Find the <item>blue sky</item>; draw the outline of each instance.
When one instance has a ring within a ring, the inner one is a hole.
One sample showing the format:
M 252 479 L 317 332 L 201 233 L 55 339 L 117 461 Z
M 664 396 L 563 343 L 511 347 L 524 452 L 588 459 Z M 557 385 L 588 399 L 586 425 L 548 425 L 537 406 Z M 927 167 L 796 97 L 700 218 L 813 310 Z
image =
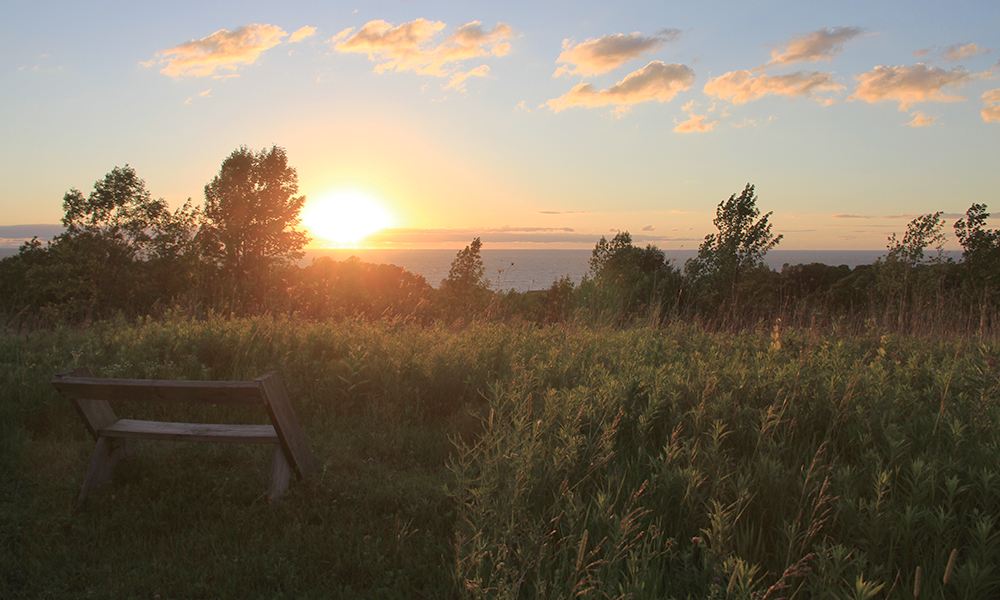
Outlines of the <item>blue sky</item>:
M 950 226 L 975 201 L 1000 211 L 1000 2 L 423 2 L 268 2 L 80 3 L 7 1 L 0 8 L 0 135 L 0 226 L 58 223 L 63 193 L 74 187 L 86 192 L 113 167 L 131 164 L 154 194 L 177 206 L 189 197 L 197 204 L 225 157 L 238 147 L 284 146 L 310 207 L 350 191 L 355 202 L 376 202 L 390 218 L 390 227 L 360 243 L 391 247 L 460 247 L 479 235 L 488 247 L 585 248 L 621 229 L 662 248 L 694 248 L 711 230 L 716 205 L 751 182 L 785 249 L 877 249 L 919 214 L 942 210 Z

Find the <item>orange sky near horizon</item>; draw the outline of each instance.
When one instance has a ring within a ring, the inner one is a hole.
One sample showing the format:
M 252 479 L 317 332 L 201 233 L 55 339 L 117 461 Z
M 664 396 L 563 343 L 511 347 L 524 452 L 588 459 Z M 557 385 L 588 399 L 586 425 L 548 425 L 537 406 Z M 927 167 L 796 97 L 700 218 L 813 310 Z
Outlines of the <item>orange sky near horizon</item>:
M 1000 181 L 1000 4 L 982 0 L 916 1 L 902 5 L 855 0 L 810 5 L 791 0 L 726 0 L 678 5 L 642 0 L 612 6 L 597 1 L 528 3 L 372 2 L 357 7 L 312 1 L 285 7 L 263 2 L 192 3 L 182 0 L 169 6 L 11 3 L 0 7 L 0 104 L 4 145 L 0 150 L 0 227 L 59 223 L 63 193 L 74 187 L 85 192 L 115 166 L 132 165 L 153 195 L 179 207 L 189 197 L 196 205 L 227 155 L 239 147 L 284 147 L 310 206 L 343 192 L 361 193 L 388 213 L 390 226 L 359 240 L 322 240 L 373 226 L 362 218 L 355 224 L 304 222 L 320 244 L 399 248 L 461 248 L 478 236 L 487 248 L 592 248 L 599 238 L 628 230 L 636 243 L 668 249 L 695 248 L 713 228 L 716 206 L 752 182 L 784 249 L 885 249 L 886 239 L 921 214 L 942 211 L 951 250 L 958 247 L 950 227 L 973 202 L 995 204 Z

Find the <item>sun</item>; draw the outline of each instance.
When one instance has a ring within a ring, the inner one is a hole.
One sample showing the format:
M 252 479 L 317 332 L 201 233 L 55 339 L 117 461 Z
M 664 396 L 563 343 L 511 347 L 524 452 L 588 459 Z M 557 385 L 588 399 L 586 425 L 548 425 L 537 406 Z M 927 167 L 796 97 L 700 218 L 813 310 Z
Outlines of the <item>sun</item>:
M 303 225 L 320 241 L 338 245 L 348 245 L 357 243 L 367 236 L 392 224 L 392 218 L 377 200 L 365 193 L 354 191 L 346 191 L 326 195 L 315 201 L 308 201 L 302 215 Z

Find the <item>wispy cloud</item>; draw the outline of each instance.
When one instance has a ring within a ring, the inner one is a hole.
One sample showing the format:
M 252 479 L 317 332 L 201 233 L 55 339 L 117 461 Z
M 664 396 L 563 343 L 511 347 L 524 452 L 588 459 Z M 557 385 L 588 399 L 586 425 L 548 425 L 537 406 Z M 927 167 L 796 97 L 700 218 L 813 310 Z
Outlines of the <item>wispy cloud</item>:
M 705 93 L 740 104 L 771 94 L 792 97 L 803 97 L 812 98 L 817 92 L 838 91 L 845 88 L 833 79 L 832 74 L 814 71 L 810 73 L 802 72 L 773 76 L 764 74 L 755 76 L 748 69 L 726 73 L 709 81 L 704 88 Z M 816 97 L 817 101 L 827 104 L 834 102 L 829 98 Z
M 564 63 L 554 72 L 554 78 L 563 75 L 577 75 L 588 76 L 606 73 L 632 60 L 661 47 L 666 43 L 676 40 L 682 32 L 676 29 L 664 29 L 650 36 L 644 36 L 638 32 L 630 34 L 611 34 L 576 44 L 567 38 L 563 42 L 563 51 L 557 59 L 556 63 Z
M 8 248 L 13 247 L 18 247 L 25 242 L 37 237 L 43 241 L 52 239 L 58 235 L 62 234 L 65 230 L 64 226 L 53 224 L 31 224 L 29 225 L 0 225 L 0 247 Z
M 819 30 L 803 35 L 794 37 L 788 42 L 782 46 L 773 50 L 771 54 L 772 57 L 768 64 L 773 65 L 787 65 L 802 62 L 830 61 L 834 55 L 842 50 L 844 43 L 859 35 L 863 34 L 866 30 L 859 27 L 834 27 Z
M 975 77 L 962 69 L 945 70 L 937 67 L 928 67 L 922 62 L 912 66 L 877 66 L 873 70 L 855 77 L 858 83 L 854 94 L 847 99 L 858 99 L 873 103 L 886 100 L 898 102 L 900 111 L 906 111 L 911 103 L 934 101 L 939 102 L 963 101 L 966 98 L 945 92 L 944 88 L 961 86 Z
M 197 99 L 195 98 L 210 96 L 211 90 L 212 89 L 208 89 L 198 93 L 196 96 L 193 96 L 185 100 L 185 104 L 191 104 L 192 100 Z
M 973 42 L 968 44 L 958 44 L 950 46 L 946 49 L 943 55 L 944 59 L 950 61 L 958 61 L 963 60 L 977 56 L 990 53 L 991 49 L 982 48 Z
M 930 117 L 926 115 L 921 111 L 916 111 L 910 114 L 913 118 L 907 125 L 914 127 L 922 127 L 930 125 L 930 124 L 939 117 Z
M 140 64 L 147 66 L 166 64 L 160 72 L 172 77 L 189 76 L 199 77 L 213 75 L 218 68 L 234 71 L 241 66 L 254 63 L 263 52 L 281 43 L 281 38 L 288 34 L 279 27 L 268 24 L 252 24 L 240 27 L 231 32 L 224 29 L 219 30 L 209 36 L 157 52 L 153 59 Z
M 1000 123 L 1000 88 L 984 92 L 981 98 L 984 103 L 984 107 L 981 112 L 982 117 L 984 122 L 995 122 Z
M 431 245 L 445 243 L 467 243 L 471 238 L 480 237 L 485 244 L 496 243 L 555 244 L 593 244 L 597 238 L 593 233 L 577 232 L 570 228 L 515 227 L 506 226 L 497 228 L 429 228 L 425 229 L 411 228 L 388 228 L 368 237 L 370 243 L 383 243 L 397 245 Z
M 660 61 L 652 61 L 645 67 L 630 74 L 610 88 L 599 90 L 591 83 L 580 83 L 565 95 L 548 101 L 546 105 L 556 112 L 575 106 L 598 107 L 613 105 L 626 110 L 634 104 L 654 100 L 661 102 L 672 100 L 678 92 L 689 89 L 693 84 L 695 77 L 694 71 L 687 66 L 675 63 L 667 64 Z
M 289 43 L 295 43 L 312 36 L 316 33 L 317 29 L 316 27 L 308 26 L 304 26 L 292 33 L 289 39 Z
M 689 114 L 689 118 L 685 121 L 681 122 L 674 121 L 676 125 L 673 131 L 682 133 L 701 132 L 711 131 L 717 122 L 717 120 L 707 122 L 708 116 L 706 115 L 697 116 L 699 115 Z
M 480 22 L 474 21 L 456 28 L 452 34 L 440 44 L 434 44 L 434 38 L 446 27 L 445 23 L 421 18 L 410 22 L 397 25 L 380 20 L 368 22 L 356 32 L 353 28 L 343 30 L 330 40 L 337 51 L 347 53 L 363 53 L 376 63 L 375 72 L 395 71 L 400 72 L 408 71 L 440 77 L 449 77 L 450 81 L 444 88 L 463 90 L 465 81 L 470 77 L 482 77 L 488 74 L 489 68 L 483 65 L 464 72 L 459 65 L 469 59 L 485 56 L 504 56 L 511 50 L 509 41 L 515 34 L 509 25 L 500 22 L 489 31 L 484 30 Z
M 914 51 L 913 55 L 919 58 L 931 55 L 938 56 L 942 59 L 948 61 L 955 62 L 991 53 L 993 49 L 983 48 L 974 43 L 967 43 L 965 44 L 957 44 L 951 45 L 942 49 L 938 46 L 932 46 Z
M 486 65 L 482 65 L 465 72 L 457 72 L 452 75 L 448 83 L 442 87 L 445 89 L 454 89 L 461 92 L 466 92 L 465 81 L 471 77 L 489 77 L 490 67 Z

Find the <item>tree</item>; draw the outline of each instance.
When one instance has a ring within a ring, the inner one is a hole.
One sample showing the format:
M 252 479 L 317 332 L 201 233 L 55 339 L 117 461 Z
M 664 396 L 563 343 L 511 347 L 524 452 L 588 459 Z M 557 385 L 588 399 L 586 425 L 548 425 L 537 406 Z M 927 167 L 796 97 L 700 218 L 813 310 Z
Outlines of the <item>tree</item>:
M 697 257 L 686 261 L 685 272 L 689 286 L 696 295 L 708 300 L 710 304 L 735 303 L 749 275 L 767 270 L 764 260 L 765 255 L 779 243 L 783 236 L 771 234 L 771 225 L 768 221 L 772 211 L 761 217 L 753 187 L 749 182 L 738 197 L 734 194 L 727 200 L 719 204 L 713 222 L 719 232 L 707 235 L 699 248 Z
M 285 150 L 276 146 L 256 152 L 242 146 L 225 159 L 217 176 L 205 188 L 204 216 L 200 234 L 204 256 L 237 286 L 236 292 L 242 297 L 262 301 L 276 280 L 275 271 L 292 266 L 304 255 L 303 248 L 309 239 L 305 233 L 297 230 L 306 196 L 298 196 L 297 170 L 289 166 Z
M 61 319 L 78 320 L 105 317 L 119 311 L 143 315 L 158 301 L 171 299 L 183 291 L 189 276 L 192 259 L 191 244 L 195 229 L 196 210 L 192 209 L 189 201 L 172 213 L 163 199 L 153 199 L 134 169 L 127 165 L 114 169 L 94 184 L 94 189 L 87 197 L 75 188 L 64 194 L 62 224 L 67 230 L 44 246 L 36 239 L 21 247 L 19 254 L 4 266 L 6 284 L 15 285 L 20 303 L 42 309 Z
M 630 232 L 618 232 L 610 242 L 603 236 L 596 244 L 590 260 L 589 280 L 581 283 L 580 290 L 590 308 L 607 317 L 611 317 L 620 323 L 651 310 L 662 316 L 675 308 L 680 285 L 680 274 L 666 260 L 663 251 L 650 244 L 644 248 L 633 245 Z
M 448 276 L 441 281 L 440 288 L 447 304 L 451 310 L 463 312 L 470 310 L 481 310 L 484 306 L 489 294 L 489 283 L 484 276 L 484 267 L 480 252 L 482 245 L 481 239 L 477 237 L 464 249 L 458 252 L 450 267 Z
M 886 257 L 875 262 L 876 290 L 885 308 L 887 320 L 894 314 L 897 325 L 901 327 L 920 305 L 927 303 L 938 294 L 943 278 L 942 270 L 928 268 L 932 266 L 940 266 L 943 247 L 946 239 L 942 232 L 944 223 L 939 212 L 922 215 L 908 222 L 902 241 L 893 234 L 888 238 Z M 928 247 L 934 247 L 938 254 L 925 261 L 925 253 Z
M 932 214 L 925 214 L 912 220 L 908 225 L 902 241 L 897 239 L 894 232 L 888 239 L 886 260 L 900 263 L 912 267 L 924 262 L 924 253 L 928 247 L 934 247 L 937 252 L 937 256 L 931 259 L 931 262 L 939 262 L 946 239 L 942 232 L 944 224 L 939 211 Z
M 965 283 L 980 309 L 984 309 L 992 303 L 1000 290 L 1000 231 L 986 229 L 986 220 L 989 216 L 986 205 L 974 203 L 968 210 L 965 219 L 958 220 L 954 225 L 956 235 L 963 248 L 963 262 L 962 267 Z

